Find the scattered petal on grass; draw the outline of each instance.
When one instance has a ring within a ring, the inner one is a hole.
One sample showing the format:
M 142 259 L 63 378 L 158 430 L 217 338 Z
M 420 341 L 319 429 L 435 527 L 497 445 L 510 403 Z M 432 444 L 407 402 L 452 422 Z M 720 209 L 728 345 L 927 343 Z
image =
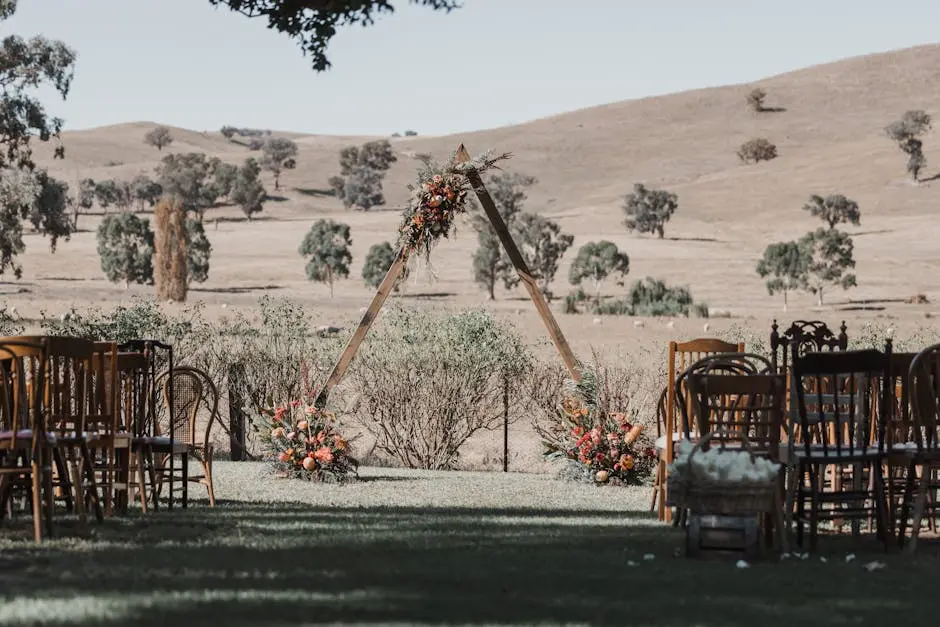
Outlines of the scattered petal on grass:
M 864 568 L 870 572 L 874 572 L 874 571 L 883 569 L 887 566 L 885 563 L 878 561 L 873 561 L 864 565 Z
M 655 555 L 651 553 L 648 553 L 643 556 L 643 560 L 648 561 L 655 559 Z
M 628 560 L 627 562 L 627 566 L 632 567 L 634 567 L 638 565 L 638 562 L 632 560 Z
M 780 561 L 788 559 L 791 557 L 791 554 L 787 552 L 780 554 Z
M 848 563 L 856 559 L 856 557 L 854 553 L 850 553 L 852 554 L 847 554 L 845 558 L 845 562 Z
M 819 557 L 821 563 L 827 563 L 828 561 L 826 557 L 822 556 Z
M 742 569 L 749 568 L 749 563 L 744 560 L 741 560 L 737 561 L 736 566 L 737 568 Z
M 809 552 L 806 552 L 801 555 L 800 556 L 801 559 L 804 560 L 808 559 L 810 555 Z

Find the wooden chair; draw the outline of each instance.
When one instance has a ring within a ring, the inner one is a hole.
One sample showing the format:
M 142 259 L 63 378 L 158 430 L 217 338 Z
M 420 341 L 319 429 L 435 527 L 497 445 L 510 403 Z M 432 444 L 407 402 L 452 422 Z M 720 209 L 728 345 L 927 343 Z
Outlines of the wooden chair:
M 214 486 L 212 476 L 212 461 L 214 446 L 211 437 L 212 425 L 220 419 L 218 412 L 219 395 L 216 387 L 207 374 L 193 367 L 176 367 L 171 376 L 162 377 L 160 387 L 163 395 L 165 412 L 163 421 L 156 422 L 156 435 L 150 443 L 158 459 L 156 463 L 157 473 L 161 479 L 170 474 L 165 466 L 171 457 L 180 455 L 179 477 L 181 485 L 183 508 L 188 505 L 188 483 L 193 482 L 206 486 L 211 507 L 215 506 Z M 202 469 L 202 475 L 189 476 L 188 465 L 190 455 L 198 461 Z M 172 429 L 175 436 L 171 451 L 169 437 L 161 435 Z M 200 418 L 204 419 L 200 425 Z
M 657 474 L 662 478 L 655 488 L 654 499 L 658 501 L 658 519 L 664 521 L 672 521 L 672 509 L 666 507 L 667 475 L 667 466 L 671 464 L 675 455 L 675 447 L 682 436 L 680 420 L 678 418 L 678 403 L 684 403 L 690 413 L 690 398 L 677 398 L 675 387 L 677 376 L 694 363 L 707 356 L 722 353 L 744 353 L 744 343 L 733 344 L 714 338 L 704 338 L 681 343 L 673 341 L 669 344 L 665 415 L 662 435 L 657 438 L 656 447 L 658 455 L 658 465 Z
M 886 457 L 885 440 L 888 407 L 891 402 L 890 373 L 891 346 L 889 342 L 884 352 L 872 350 L 795 354 L 792 362 L 793 382 L 800 422 L 801 443 L 788 449 L 794 469 L 789 488 L 796 508 L 797 544 L 802 547 L 805 525 L 810 529 L 810 550 L 816 550 L 819 520 L 861 520 L 875 515 L 879 538 L 887 545 L 890 529 L 882 467 Z M 838 481 L 843 467 L 851 469 L 851 482 Z M 827 468 L 833 469 L 833 480 L 826 485 L 822 478 Z M 872 402 L 871 394 L 880 394 L 879 403 Z
M 119 427 L 119 411 L 118 398 L 119 390 L 117 346 L 115 342 L 94 342 L 88 371 L 87 408 L 84 420 L 83 437 L 91 457 L 96 483 L 103 497 L 105 514 L 112 515 L 116 501 L 123 513 L 126 509 L 129 486 L 129 468 L 131 444 L 131 435 Z
M 924 514 L 936 516 L 937 508 L 937 495 L 940 490 L 940 344 L 935 344 L 918 353 L 912 362 L 909 373 L 912 390 L 912 407 L 915 449 L 910 451 L 905 492 L 898 523 L 898 542 L 904 544 L 907 521 L 912 505 L 911 537 L 906 549 L 909 553 L 915 550 Z
M 718 355 L 710 364 L 688 375 L 688 387 L 699 434 L 713 434 L 705 450 L 716 443 L 721 448 L 742 448 L 745 441 L 753 454 L 778 462 L 785 404 L 786 375 L 769 373 L 770 363 L 765 360 L 767 371 L 756 374 L 727 372 L 728 359 L 724 364 Z M 779 549 L 786 551 L 787 543 L 783 512 L 784 474 L 781 470 L 777 484 L 776 506 L 765 521 L 764 529 L 775 531 Z
M 118 381 L 117 404 L 120 430 L 130 436 L 131 448 L 127 470 L 127 480 L 130 486 L 136 485 L 142 511 L 147 512 L 149 498 L 148 483 L 152 490 L 156 483 L 153 471 L 152 450 L 145 444 L 148 431 L 149 408 L 148 400 L 151 393 L 150 364 L 145 354 L 138 352 L 118 352 L 116 366 Z M 127 497 L 128 501 L 133 500 L 134 490 L 129 486 Z
M 47 356 L 44 344 L 0 337 L 0 520 L 12 507 L 11 499 L 17 487 L 24 486 L 32 512 L 34 540 L 38 543 L 46 536 L 53 535 L 52 454 L 51 440 L 44 421 L 42 401 Z
M 54 458 L 57 474 L 53 484 L 59 488 L 69 510 L 74 506 L 81 521 L 86 521 L 86 506 L 91 503 L 97 521 L 103 521 L 104 514 L 95 474 L 95 464 L 90 451 L 86 428 L 86 416 L 94 401 L 89 403 L 89 391 L 92 387 L 92 373 L 95 351 L 94 343 L 85 339 L 62 337 L 31 338 L 45 341 L 48 355 L 44 398 L 47 430 L 54 436 Z M 91 427 L 105 429 L 110 422 L 95 415 Z

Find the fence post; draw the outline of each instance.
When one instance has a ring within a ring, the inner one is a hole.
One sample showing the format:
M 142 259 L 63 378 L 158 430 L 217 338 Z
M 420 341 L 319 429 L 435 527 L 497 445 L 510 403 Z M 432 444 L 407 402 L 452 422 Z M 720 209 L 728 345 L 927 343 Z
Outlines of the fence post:
M 504 439 L 503 464 L 503 471 L 508 473 L 509 457 L 509 388 L 508 375 L 503 372 L 503 415 L 504 419 L 503 430 Z
M 242 396 L 240 383 L 244 380 L 244 365 L 240 363 L 230 364 L 228 375 L 229 423 L 230 443 L 230 460 L 235 461 L 245 461 L 247 457 L 246 452 L 246 430 L 244 410 L 244 400 Z

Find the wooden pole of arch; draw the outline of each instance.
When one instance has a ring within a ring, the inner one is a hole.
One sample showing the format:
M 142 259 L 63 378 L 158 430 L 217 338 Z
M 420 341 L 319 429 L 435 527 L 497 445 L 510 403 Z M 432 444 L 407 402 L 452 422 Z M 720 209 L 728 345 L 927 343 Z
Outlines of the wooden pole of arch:
M 574 355 L 537 284 L 488 191 L 478 171 L 470 168 L 465 174 L 494 229 L 530 296 L 573 380 L 578 382 L 581 378 Z M 330 375 L 315 399 L 315 406 L 325 407 L 329 394 L 342 378 L 381 309 L 402 274 L 407 262 L 407 252 L 401 248 L 385 276 L 353 335 L 334 366 Z M 455 153 L 455 163 L 468 163 L 472 159 L 462 143 Z

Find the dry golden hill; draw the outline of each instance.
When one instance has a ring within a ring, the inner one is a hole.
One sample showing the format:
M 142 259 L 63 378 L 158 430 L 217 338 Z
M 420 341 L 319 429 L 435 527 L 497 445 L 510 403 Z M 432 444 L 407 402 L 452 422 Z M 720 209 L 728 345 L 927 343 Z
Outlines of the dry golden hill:
M 936 219 L 939 190 L 933 182 L 914 184 L 905 176 L 904 157 L 882 129 L 910 108 L 940 113 L 940 46 L 926 46 L 812 67 L 746 85 L 712 88 L 594 107 L 513 126 L 451 136 L 391 139 L 399 157 L 384 183 L 390 208 L 402 206 L 417 163 L 407 155 L 430 153 L 443 160 L 463 141 L 472 153 L 490 149 L 515 153 L 506 168 L 538 177 L 526 208 L 555 218 L 580 244 L 602 238 L 616 242 L 632 256 L 631 280 L 649 275 L 690 286 L 696 298 L 737 315 L 757 315 L 762 321 L 780 311 L 780 298 L 769 298 L 753 266 L 768 242 L 794 238 L 819 224 L 800 209 L 810 194 L 842 193 L 860 202 L 863 226 L 854 229 L 859 287 L 851 292 L 830 292 L 826 306 L 845 309 L 849 298 L 883 301 L 884 314 L 921 320 L 930 307 L 892 302 L 922 291 L 932 301 L 939 299 Z M 374 138 L 274 133 L 294 138 L 299 146 L 298 168 L 282 176 L 281 202 L 267 202 L 262 219 L 251 223 L 227 221 L 208 229 L 214 248 L 210 280 L 191 295 L 214 306 L 250 306 L 261 292 L 301 298 L 317 306 L 324 318 L 351 317 L 372 295 L 359 279 L 364 254 L 372 243 L 395 239 L 398 212 L 346 213 L 334 199 L 321 193 L 336 170 L 339 149 Z M 118 301 L 148 288 L 124 289 L 105 282 L 98 266 L 93 231 L 77 234 L 53 256 L 39 238 L 29 238 L 23 283 L 30 293 L 15 295 L 15 286 L 0 286 L 0 296 L 32 311 L 61 309 L 69 303 Z M 42 147 L 40 158 L 58 176 L 72 182 L 81 177 L 122 178 L 153 169 L 162 155 L 141 140 L 154 123 L 142 122 L 64 133 L 67 160 L 52 162 Z M 296 249 L 309 222 L 325 214 L 349 222 L 353 230 L 355 263 L 350 280 L 342 283 L 331 301 L 326 287 L 308 284 Z M 434 284 L 418 279 L 408 292 L 440 295 L 433 301 L 468 305 L 483 301 L 483 293 L 473 284 L 470 260 L 476 237 L 465 227 L 433 255 Z M 663 241 L 628 233 L 622 226 L 621 199 L 637 181 L 678 193 L 680 206 Z M 202 151 L 236 164 L 253 153 L 218 134 L 173 128 L 174 143 L 163 152 Z M 615 341 L 617 328 L 634 335 L 629 320 L 605 320 L 602 328 L 588 317 L 564 316 L 561 324 L 576 342 Z M 742 141 L 763 136 L 777 144 L 780 157 L 768 163 L 742 166 L 735 153 Z M 539 334 L 541 329 L 519 292 L 499 295 L 495 306 L 502 311 L 524 310 L 521 318 Z M 768 91 L 767 104 L 784 111 L 756 114 L 747 109 L 744 96 L 755 85 Z M 926 136 L 927 178 L 940 172 L 940 136 Z M 571 250 L 561 268 L 554 290 L 564 294 Z M 803 295 L 791 300 L 796 310 L 813 307 L 813 296 Z M 702 323 L 690 321 L 679 324 L 699 335 Z M 827 317 L 877 315 L 871 312 L 838 312 Z M 238 217 L 237 209 L 221 208 L 216 215 Z M 98 218 L 86 217 L 80 226 L 93 230 Z M 240 123 L 220 116 L 219 125 Z M 609 294 L 623 290 L 608 284 Z

